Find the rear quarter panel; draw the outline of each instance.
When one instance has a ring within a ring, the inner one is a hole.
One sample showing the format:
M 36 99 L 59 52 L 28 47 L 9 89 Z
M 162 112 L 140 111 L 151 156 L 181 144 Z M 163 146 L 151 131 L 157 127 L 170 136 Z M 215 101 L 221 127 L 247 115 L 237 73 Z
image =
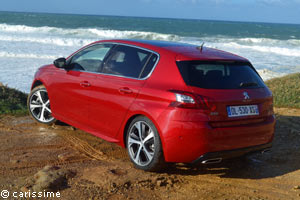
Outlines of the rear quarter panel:
M 161 139 L 164 147 L 164 143 L 162 135 L 169 119 L 167 116 L 161 117 L 169 106 L 171 102 L 175 100 L 175 96 L 173 92 L 168 91 L 173 89 L 182 90 L 186 90 L 187 88 L 184 82 L 176 65 L 175 58 L 176 55 L 172 53 L 161 51 L 163 52 L 158 52 L 160 55 L 160 59 L 157 65 L 151 75 L 146 81 L 144 86 L 141 90 L 134 102 L 131 106 L 123 123 L 118 133 L 117 137 L 120 142 L 120 145 L 124 147 L 125 145 L 124 136 L 126 125 L 128 121 L 132 116 L 137 115 L 143 115 L 149 118 L 154 124 L 158 130 L 159 134 L 161 134 Z

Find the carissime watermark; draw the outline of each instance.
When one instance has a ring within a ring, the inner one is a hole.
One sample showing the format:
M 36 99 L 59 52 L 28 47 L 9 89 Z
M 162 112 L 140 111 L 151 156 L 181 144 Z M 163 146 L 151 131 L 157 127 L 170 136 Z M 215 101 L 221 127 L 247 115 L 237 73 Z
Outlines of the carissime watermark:
M 26 192 L 11 192 L 7 190 L 2 190 L 0 194 L 0 195 L 3 199 L 12 198 L 56 198 L 60 198 L 61 196 L 60 192 L 53 192 L 45 191 L 45 190 L 41 192 L 37 192 L 31 191 L 30 190 Z

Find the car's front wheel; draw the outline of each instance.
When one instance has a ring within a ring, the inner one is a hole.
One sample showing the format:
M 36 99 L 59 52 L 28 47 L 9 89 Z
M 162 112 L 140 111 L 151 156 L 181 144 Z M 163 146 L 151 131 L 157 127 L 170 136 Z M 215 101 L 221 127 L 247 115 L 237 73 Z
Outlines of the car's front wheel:
M 41 86 L 35 87 L 30 93 L 28 97 L 27 105 L 29 110 L 30 115 L 37 121 L 40 123 L 47 124 L 51 124 L 55 122 L 56 120 L 52 115 L 51 107 L 50 106 L 50 102 L 46 88 L 42 85 Z
M 128 129 L 126 141 L 128 153 L 131 160 L 134 164 L 136 168 L 148 171 L 156 171 L 160 169 L 164 163 L 164 161 L 161 141 L 157 130 L 155 126 L 150 119 L 144 116 L 139 116 L 132 121 Z

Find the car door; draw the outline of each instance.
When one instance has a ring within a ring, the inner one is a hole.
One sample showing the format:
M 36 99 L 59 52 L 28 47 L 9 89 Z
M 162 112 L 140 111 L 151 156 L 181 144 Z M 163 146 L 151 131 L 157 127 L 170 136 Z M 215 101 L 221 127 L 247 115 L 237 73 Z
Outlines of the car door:
M 140 78 L 143 71 L 152 54 L 153 53 L 136 47 L 122 45 L 116 45 L 111 52 L 107 59 L 102 66 L 101 73 L 97 75 L 97 78 L 93 84 L 93 88 L 91 92 L 92 100 L 90 103 L 90 122 L 92 127 L 98 130 L 99 136 L 104 136 L 111 138 L 111 139 L 115 137 L 123 121 L 130 106 L 133 102 L 145 82 L 142 78 Z
M 48 93 L 52 94 L 52 98 L 51 105 L 54 109 L 54 113 L 56 114 L 57 118 L 80 128 L 86 129 L 89 123 L 90 93 L 93 81 L 96 77 L 95 72 L 99 72 L 102 62 L 109 51 L 113 45 L 111 44 L 95 44 L 83 49 L 78 52 L 67 60 L 67 70 L 59 69 L 54 75 L 56 80 L 50 88 L 53 90 Z

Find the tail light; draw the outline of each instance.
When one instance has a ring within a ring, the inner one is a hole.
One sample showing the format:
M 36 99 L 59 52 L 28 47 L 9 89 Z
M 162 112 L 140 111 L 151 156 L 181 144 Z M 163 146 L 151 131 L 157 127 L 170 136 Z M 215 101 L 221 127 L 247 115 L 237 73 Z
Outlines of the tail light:
M 199 95 L 194 94 L 189 92 L 177 91 L 172 90 L 170 91 L 174 93 L 176 100 L 169 105 L 173 107 L 188 108 L 200 109 L 214 111 L 216 110 L 216 106 L 213 104 L 211 102 L 209 98 Z
M 188 108 L 197 108 L 197 103 L 196 105 L 195 97 L 193 97 L 193 96 L 189 94 L 177 93 L 178 92 L 174 93 L 176 98 L 176 101 L 172 102 L 171 105 L 171 106 L 175 107 Z

